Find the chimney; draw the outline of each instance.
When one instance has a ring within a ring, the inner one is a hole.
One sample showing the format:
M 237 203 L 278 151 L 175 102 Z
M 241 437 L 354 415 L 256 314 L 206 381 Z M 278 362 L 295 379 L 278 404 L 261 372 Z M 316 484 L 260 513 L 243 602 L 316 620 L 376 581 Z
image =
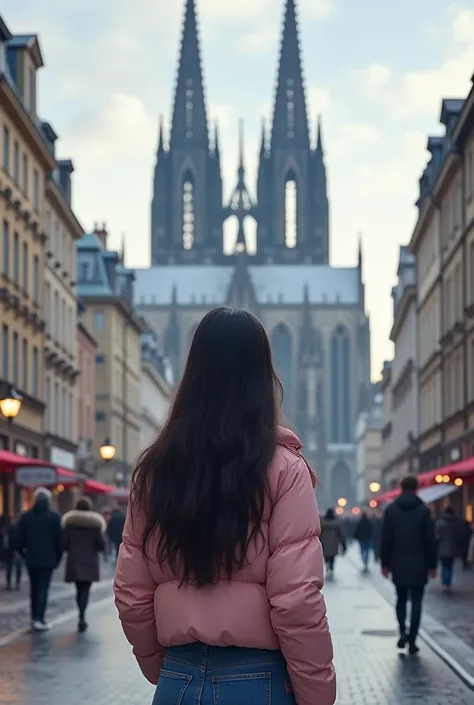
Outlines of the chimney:
M 98 238 L 102 244 L 103 248 L 107 251 L 107 240 L 108 234 L 105 221 L 104 221 L 100 227 L 96 222 L 95 226 L 94 233 Z

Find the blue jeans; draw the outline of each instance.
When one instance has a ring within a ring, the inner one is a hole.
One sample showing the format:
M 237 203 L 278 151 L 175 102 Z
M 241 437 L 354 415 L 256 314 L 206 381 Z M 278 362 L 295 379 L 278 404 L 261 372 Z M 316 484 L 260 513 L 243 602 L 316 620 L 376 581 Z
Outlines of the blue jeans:
M 30 582 L 30 594 L 31 616 L 32 621 L 44 623 L 50 583 L 53 572 L 53 569 L 36 568 L 28 567 Z
M 270 651 L 232 647 L 211 647 L 198 642 L 180 647 L 174 647 L 167 650 L 152 705 L 296 705 L 284 658 L 280 651 Z
M 411 616 L 410 627 L 408 637 L 409 642 L 414 644 L 418 635 L 421 619 L 424 590 L 423 586 L 408 587 L 402 586 L 396 588 L 397 594 L 396 613 L 401 636 L 406 634 L 407 603 L 410 598 L 411 604 Z
M 360 545 L 361 556 L 364 567 L 368 567 L 369 556 L 370 546 L 371 546 L 370 542 L 362 542 L 361 540 Z
M 441 566 L 441 570 L 442 584 L 446 587 L 450 587 L 452 582 L 454 558 L 440 558 Z

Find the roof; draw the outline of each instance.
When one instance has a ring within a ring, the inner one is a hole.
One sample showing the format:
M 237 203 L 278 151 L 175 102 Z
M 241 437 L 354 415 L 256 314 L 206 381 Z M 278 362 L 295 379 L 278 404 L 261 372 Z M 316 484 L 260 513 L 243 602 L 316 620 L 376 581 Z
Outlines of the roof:
M 448 119 L 452 115 L 459 115 L 462 110 L 464 103 L 464 99 L 442 99 L 442 105 L 440 119 L 440 123 L 446 124 Z
M 248 265 L 248 271 L 257 301 L 261 304 L 274 304 L 301 305 L 304 301 L 306 287 L 310 305 L 357 305 L 359 301 L 359 270 L 355 268 L 334 268 L 324 265 Z M 228 292 L 236 271 L 235 267 L 227 265 L 211 266 L 160 266 L 135 270 L 135 305 L 171 305 L 174 296 L 178 305 L 206 304 L 221 305 L 227 301 Z
M 14 35 L 7 43 L 8 48 L 17 49 L 28 49 L 31 53 L 34 59 L 37 69 L 45 65 L 44 63 L 38 39 L 37 34 L 21 34 L 19 35 Z

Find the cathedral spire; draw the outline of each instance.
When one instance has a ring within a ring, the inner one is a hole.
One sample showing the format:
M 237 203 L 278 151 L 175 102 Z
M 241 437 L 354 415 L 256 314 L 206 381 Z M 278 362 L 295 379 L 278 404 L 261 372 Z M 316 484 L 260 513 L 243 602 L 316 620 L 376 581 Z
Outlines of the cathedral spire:
M 213 147 L 214 153 L 218 158 L 220 155 L 220 149 L 219 128 L 218 121 L 216 118 L 214 125 L 214 143 Z
M 317 129 L 316 152 L 320 153 L 323 157 L 324 153 L 323 143 L 322 136 L 322 119 L 321 114 L 318 115 L 317 128 Z
M 266 119 L 262 118 L 261 128 L 261 132 L 260 155 L 260 159 L 264 158 L 267 153 L 267 130 Z
M 159 121 L 159 129 L 158 152 L 158 157 L 159 157 L 165 153 L 164 142 L 164 123 L 163 116 L 161 113 Z
M 195 0 L 186 0 L 185 12 L 182 36 L 177 80 L 174 103 L 170 143 L 171 147 L 176 146 L 199 146 L 208 149 L 209 143 L 206 107 L 204 93 L 195 4 Z
M 295 0 L 286 0 L 283 31 L 281 46 L 277 85 L 273 116 L 272 137 L 272 147 L 297 146 L 309 149 L 309 133 L 304 85 L 302 71 L 296 14 Z

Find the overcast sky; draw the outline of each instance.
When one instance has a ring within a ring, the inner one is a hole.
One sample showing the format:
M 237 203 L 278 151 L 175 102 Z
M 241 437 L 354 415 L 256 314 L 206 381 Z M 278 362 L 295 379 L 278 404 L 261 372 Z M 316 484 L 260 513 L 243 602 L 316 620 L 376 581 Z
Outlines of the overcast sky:
M 331 206 L 332 265 L 355 264 L 358 232 L 362 232 L 368 308 L 372 324 L 372 378 L 379 378 L 382 361 L 393 353 L 388 339 L 392 313 L 390 291 L 395 279 L 399 244 L 408 243 L 415 218 L 418 180 L 426 159 L 426 134 L 440 134 L 439 118 L 441 97 L 466 97 L 474 69 L 474 0 L 402 0 L 390 3 L 370 0 L 299 0 L 300 34 L 310 116 L 315 134 L 316 115 L 322 113 Z M 13 33 L 38 32 L 46 64 L 40 75 L 39 106 L 41 117 L 50 121 L 59 135 L 58 157 L 72 157 L 76 168 L 74 179 L 74 208 L 85 229 L 91 229 L 95 221 L 107 221 L 111 235 L 111 246 L 119 247 L 121 236 L 125 233 L 128 266 L 146 265 L 149 261 L 149 209 L 160 112 L 169 125 L 184 0 L 2 0 L 2 14 Z M 219 118 L 226 194 L 231 190 L 235 178 L 239 116 L 244 118 L 249 187 L 254 188 L 261 116 L 269 117 L 275 85 L 284 0 L 197 0 L 206 94 L 210 116 Z

